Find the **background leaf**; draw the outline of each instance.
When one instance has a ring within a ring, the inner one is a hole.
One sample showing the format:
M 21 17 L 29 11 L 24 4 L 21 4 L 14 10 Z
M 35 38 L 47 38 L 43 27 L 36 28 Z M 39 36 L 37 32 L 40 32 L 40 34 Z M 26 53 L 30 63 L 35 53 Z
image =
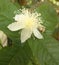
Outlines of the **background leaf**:
M 50 34 L 54 31 L 56 26 L 58 22 L 58 19 L 57 14 L 52 4 L 47 1 L 46 1 L 42 3 L 41 4 L 38 8 L 35 9 L 40 13 L 41 13 L 41 14 L 43 21 L 43 25 L 47 26 L 46 27 L 46 31 L 48 35 L 48 32 Z
M 29 44 L 33 52 L 33 55 L 37 57 L 38 61 L 38 63 L 39 61 L 41 65 L 59 65 L 59 42 L 54 39 L 53 38 L 49 36 L 48 38 L 46 34 L 45 37 L 45 39 L 43 40 L 36 40 L 38 39 L 32 40 L 28 40 L 31 41 Z
M 25 54 L 25 51 L 21 46 L 15 45 L 15 46 L 4 48 L 0 50 L 0 64 L 3 65 L 17 65 L 15 64 L 20 65 L 29 65 L 27 64 L 31 62 L 31 63 L 33 62 L 29 59 L 32 57 L 32 53 L 29 48 L 29 45 L 27 50 Z M 29 51 L 29 55 L 31 56 L 28 56 L 27 52 Z
M 12 38 L 13 39 L 14 39 L 13 36 L 14 33 L 16 39 L 16 36 L 18 39 L 17 35 L 19 34 L 15 34 L 13 31 L 13 33 L 7 29 L 7 26 L 14 21 L 13 19 L 14 15 L 14 11 L 18 10 L 16 9 L 18 8 L 9 1 L 10 0 L 4 0 L 6 1 L 2 0 L 3 1 L 0 0 L 0 29 L 2 29 L 7 35 L 7 36 Z M 12 35 L 11 36 L 11 34 L 12 34 Z
M 51 5 L 51 3 L 45 2 L 40 5 L 39 8 L 35 9 L 42 14 L 42 18 L 44 22 L 44 24 L 46 28 L 46 29 L 43 35 L 44 36 L 44 39 L 43 40 L 33 39 L 34 38 L 31 39 L 28 42 L 32 50 L 34 56 L 37 57 L 39 63 L 40 62 L 41 65 L 59 65 L 59 42 L 55 40 L 52 36 L 52 33 L 55 30 L 56 24 L 58 23 L 58 18 L 57 18 L 57 15 L 52 5 Z M 32 40 L 33 39 L 33 40 Z

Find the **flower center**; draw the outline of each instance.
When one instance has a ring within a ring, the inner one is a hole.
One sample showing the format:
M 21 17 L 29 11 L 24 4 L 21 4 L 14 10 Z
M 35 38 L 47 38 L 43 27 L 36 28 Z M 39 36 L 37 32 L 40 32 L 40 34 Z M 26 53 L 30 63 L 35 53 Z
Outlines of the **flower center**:
M 25 27 L 28 28 L 32 28 L 34 24 L 33 20 L 29 18 L 27 19 L 26 19 L 25 23 Z

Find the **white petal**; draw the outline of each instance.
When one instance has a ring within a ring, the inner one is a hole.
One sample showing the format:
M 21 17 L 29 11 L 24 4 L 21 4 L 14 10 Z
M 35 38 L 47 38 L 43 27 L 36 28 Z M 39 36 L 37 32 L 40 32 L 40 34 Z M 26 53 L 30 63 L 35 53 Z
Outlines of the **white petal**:
M 23 29 L 21 32 L 21 43 L 25 42 L 25 41 L 31 37 L 32 31 L 31 31 L 27 29 Z
M 20 29 L 24 28 L 24 26 L 22 22 L 15 22 L 9 25 L 8 26 L 9 30 L 14 31 L 20 30 Z
M 2 31 L 0 29 L 0 40 L 1 44 L 3 47 L 7 46 L 7 38 L 6 34 Z
M 33 32 L 35 37 L 37 37 L 39 39 L 43 39 L 43 37 L 40 32 L 36 29 L 34 29 Z
M 7 46 L 7 37 L 5 37 L 7 36 L 3 37 L 1 41 L 1 45 L 4 47 Z
M 5 42 L 1 45 L 4 47 L 8 46 L 7 45 L 7 40 L 5 40 Z
M 19 21 L 17 22 L 22 21 L 24 15 L 22 14 L 18 14 L 20 15 L 17 15 L 14 17 L 15 21 Z

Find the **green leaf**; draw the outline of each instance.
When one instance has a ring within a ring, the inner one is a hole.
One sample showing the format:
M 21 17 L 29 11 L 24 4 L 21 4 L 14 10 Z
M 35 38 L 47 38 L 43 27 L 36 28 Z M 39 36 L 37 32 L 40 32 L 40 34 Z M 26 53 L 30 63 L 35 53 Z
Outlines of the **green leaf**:
M 41 4 L 37 9 L 36 7 L 36 12 L 37 10 L 40 14 L 41 13 L 42 18 L 43 22 L 43 24 L 46 28 L 47 35 L 48 33 L 51 34 L 55 28 L 56 24 L 57 26 L 58 20 L 57 14 L 52 4 L 46 1 L 46 2 L 41 3 Z
M 28 42 L 32 50 L 33 54 L 38 60 L 38 63 L 39 61 L 41 65 L 59 65 L 59 42 L 55 40 L 52 36 L 52 33 L 54 29 L 55 31 L 55 27 L 58 22 L 57 14 L 56 13 L 52 5 L 50 4 L 52 3 L 45 2 L 43 3 L 38 7 L 40 8 L 35 9 L 42 14 L 42 18 L 44 22 L 43 25 L 45 25 L 46 29 L 43 35 L 44 39 L 40 40 L 36 39 L 37 38 L 33 39 L 35 38 L 29 39 L 29 41 Z
M 3 1 L 0 0 L 0 30 L 3 30 L 7 35 L 7 36 L 13 40 L 14 38 L 18 38 L 18 34 L 10 31 L 8 30 L 7 26 L 14 21 L 13 19 L 14 15 L 14 11 L 18 10 L 16 9 L 18 8 L 9 1 L 10 0 L 4 0 L 6 1 L 2 0 Z
M 46 34 L 45 37 L 43 40 L 33 39 L 34 40 L 31 39 L 27 42 L 31 42 L 29 44 L 32 50 L 34 56 L 37 57 L 38 61 L 38 63 L 39 61 L 41 65 L 59 65 L 59 42 L 54 39 L 53 38 L 49 36 L 49 38 Z
M 29 65 L 27 64 L 31 62 L 31 63 L 33 62 L 29 59 L 32 58 L 32 54 L 29 48 L 29 45 L 27 51 L 26 50 L 26 54 L 24 50 L 21 46 L 15 45 L 11 46 L 13 47 L 7 47 L 0 50 L 0 65 Z M 29 54 L 30 56 L 27 55 L 27 53 L 29 50 Z

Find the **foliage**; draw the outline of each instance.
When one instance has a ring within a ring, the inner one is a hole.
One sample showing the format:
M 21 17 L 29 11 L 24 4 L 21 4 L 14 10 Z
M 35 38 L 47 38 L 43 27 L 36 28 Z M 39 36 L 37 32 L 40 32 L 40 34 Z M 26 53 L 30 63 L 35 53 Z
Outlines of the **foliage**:
M 43 40 L 39 40 L 35 38 L 35 40 L 32 38 L 31 38 L 23 44 L 22 45 L 19 39 L 20 35 L 19 36 L 18 31 L 16 32 L 12 32 L 9 30 L 8 30 L 7 26 L 14 21 L 13 18 L 15 14 L 14 15 L 14 11 L 18 10 L 20 8 L 19 5 L 17 6 L 10 1 L 8 0 L 3 1 L 5 0 L 0 0 L 0 30 L 4 31 L 5 33 L 11 41 L 12 42 L 7 43 L 10 44 L 10 43 L 13 45 L 9 46 L 5 47 L 6 48 L 1 48 L 0 51 L 0 65 L 59 65 L 59 42 L 52 37 L 52 34 L 55 29 L 56 25 L 58 22 L 58 18 L 56 12 L 53 7 L 51 3 L 47 2 L 45 2 L 41 3 L 41 4 L 40 6 L 36 8 L 36 11 L 41 13 L 42 14 L 42 18 L 45 26 L 46 28 L 45 32 L 41 34 L 45 37 L 44 38 Z

